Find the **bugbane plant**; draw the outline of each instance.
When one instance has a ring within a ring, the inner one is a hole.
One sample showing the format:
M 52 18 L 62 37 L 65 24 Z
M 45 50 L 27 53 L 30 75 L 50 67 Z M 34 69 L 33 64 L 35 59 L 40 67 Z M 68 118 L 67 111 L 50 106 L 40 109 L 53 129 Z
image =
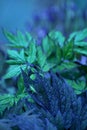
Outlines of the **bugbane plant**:
M 51 129 L 58 130 L 70 129 L 71 130 L 75 129 L 75 130 L 79 129 L 80 130 L 86 130 L 87 126 L 87 105 L 86 101 L 84 104 L 82 101 L 82 97 L 77 97 L 73 90 L 66 82 L 58 73 L 54 74 L 53 72 L 49 72 L 49 76 L 42 74 L 43 75 L 39 74 L 36 70 L 36 76 L 35 80 L 30 79 L 30 75 L 33 73 L 29 70 L 27 73 L 27 75 L 22 69 L 23 80 L 24 78 L 25 91 L 26 91 L 28 96 L 21 100 L 22 103 L 23 101 L 22 107 L 19 102 L 20 107 L 21 108 L 16 111 L 20 112 L 20 109 L 22 110 L 22 114 L 16 115 L 18 114 L 11 116 L 13 115 L 8 116 L 8 119 L 5 118 L 5 119 L 0 120 L 0 122 L 3 129 L 6 125 L 10 129 L 15 128 L 23 130 L 31 130 L 31 128 L 35 130 L 41 129 L 43 130 L 47 129 L 47 130 Z M 34 102 L 29 101 L 28 99 L 30 96 L 33 101 Z M 31 84 L 32 86 L 35 91 L 31 90 Z M 14 113 L 14 107 L 13 110 L 9 110 Z M 23 112 L 23 110 L 24 104 L 25 106 L 25 108 Z M 24 112 L 26 111 L 27 109 L 27 112 Z
M 36 40 L 27 32 L 26 31 L 25 35 L 23 34 L 19 31 L 18 30 L 17 35 L 13 35 L 12 33 L 5 31 L 5 35 L 9 41 L 8 47 L 9 45 L 8 54 L 9 57 L 7 61 L 6 61 L 9 65 L 9 67 L 5 76 L 4 77 L 5 79 L 12 78 L 12 77 L 20 75 L 21 71 L 20 68 L 24 69 L 25 71 L 28 67 L 29 69 L 34 65 L 39 70 L 37 71 L 49 72 L 47 71 L 51 70 L 54 72 L 59 72 L 69 83 L 73 87 L 74 87 L 76 93 L 79 94 L 86 89 L 86 79 L 87 75 L 86 74 L 87 70 L 87 66 L 85 60 L 84 62 L 80 62 L 82 61 L 82 57 L 85 58 L 87 57 L 87 44 L 86 40 L 87 36 L 87 29 L 84 29 L 84 30 L 72 33 L 69 37 L 68 39 L 64 37 L 62 33 L 58 31 L 52 31 L 43 38 L 42 43 L 41 45 L 38 45 Z
M 87 65 L 85 61 L 84 65 L 82 61 L 82 56 L 87 57 L 87 44 L 86 40 L 87 34 L 87 29 L 77 32 L 72 33 L 69 38 L 65 38 L 61 32 L 57 31 L 52 31 L 45 36 L 42 41 L 42 44 L 38 45 L 37 41 L 27 32 L 24 34 L 19 31 L 15 35 L 5 30 L 5 35 L 9 41 L 8 48 L 7 54 L 8 52 L 8 57 L 6 62 L 9 66 L 6 74 L 2 78 L 5 80 L 9 80 L 9 79 L 13 81 L 14 77 L 16 78 L 15 94 L 8 93 L 0 94 L 0 129 L 17 130 L 15 129 L 28 130 L 43 130 L 48 129 L 61 130 L 67 129 L 74 130 L 86 130 L 87 128 L 87 80 Z

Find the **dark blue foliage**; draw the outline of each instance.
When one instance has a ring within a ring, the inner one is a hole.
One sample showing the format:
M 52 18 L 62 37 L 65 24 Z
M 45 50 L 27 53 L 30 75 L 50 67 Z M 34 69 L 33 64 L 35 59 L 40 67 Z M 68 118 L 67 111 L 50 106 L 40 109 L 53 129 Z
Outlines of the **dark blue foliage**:
M 85 129 L 87 126 L 85 122 L 87 122 L 87 117 L 86 119 L 87 113 L 86 109 L 87 105 L 86 103 L 85 107 L 83 103 L 82 104 L 82 99 L 81 97 L 77 97 L 73 90 L 65 81 L 60 75 L 56 74 L 50 73 L 50 78 L 44 77 L 38 74 L 37 75 L 35 81 L 31 81 L 31 79 L 27 80 L 29 82 L 26 82 L 27 77 L 29 77 L 24 73 L 26 72 L 22 72 L 26 88 L 28 87 L 30 81 L 32 83 L 36 91 L 35 95 L 33 92 L 33 94 L 29 91 L 28 91 L 31 96 L 35 102 L 37 107 L 39 106 L 40 107 L 46 111 L 45 115 L 58 129 L 61 126 L 62 129 L 69 129 L 69 128 L 77 130 L 78 128 L 78 130 L 82 129 L 85 130 Z M 82 116 L 82 113 L 85 113 L 85 115 L 83 114 Z M 61 125 L 62 123 L 62 127 Z M 47 114 L 48 113 L 50 114 Z
M 16 115 L 9 115 L 8 118 L 0 120 L 0 127 L 4 130 L 7 126 L 8 130 L 13 130 L 13 128 L 16 128 L 18 130 L 69 130 L 67 129 L 74 130 L 86 130 L 87 126 L 87 102 L 85 102 L 85 101 L 82 96 L 77 96 L 74 92 L 72 88 L 66 82 L 58 73 L 54 74 L 53 72 L 49 72 L 49 76 L 43 75 L 45 74 L 39 74 L 37 71 L 35 80 L 32 80 L 29 75 L 33 73 L 30 70 L 27 75 L 22 69 L 22 73 L 24 81 L 26 91 L 33 100 L 35 102 L 29 102 L 27 97 L 21 101 L 23 103 L 21 106 L 22 108 L 24 103 L 25 104 L 26 108 L 23 112 L 23 108 L 22 110 L 22 115 L 19 110 L 20 109 L 16 110 L 20 112 L 15 114 L 15 112 L 12 113 Z M 30 88 L 31 84 L 35 90 L 35 92 L 33 92 Z M 14 111 L 14 110 L 15 109 L 11 110 Z M 20 101 L 19 104 L 20 105 Z
M 0 121 L 0 130 L 4 130 L 4 129 L 8 130 L 12 130 L 13 128 L 17 128 L 17 130 L 54 130 L 52 129 L 57 130 L 55 126 L 52 126 L 54 125 L 50 123 L 48 119 L 44 119 L 44 121 L 41 119 L 40 119 L 39 115 L 33 114 L 32 116 L 32 112 L 28 111 L 30 112 L 26 112 L 21 115 L 17 116 L 14 116 L 8 119 L 7 119 Z

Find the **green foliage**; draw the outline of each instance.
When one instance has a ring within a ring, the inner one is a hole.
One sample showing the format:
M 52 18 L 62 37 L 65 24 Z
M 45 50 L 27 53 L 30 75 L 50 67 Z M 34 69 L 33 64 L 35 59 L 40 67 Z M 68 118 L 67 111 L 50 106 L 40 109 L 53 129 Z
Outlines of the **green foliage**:
M 61 72 L 62 71 L 63 72 L 65 70 L 70 70 L 76 67 L 76 64 L 72 62 L 65 62 L 63 63 L 59 66 L 56 68 Z M 56 71 L 56 70 L 55 69 L 55 71 Z
M 30 64 L 31 63 L 35 62 L 36 58 L 36 46 L 34 42 L 31 42 L 29 45 L 29 49 L 27 51 L 28 55 L 27 60 Z
M 74 51 L 73 53 L 74 49 L 74 42 L 72 41 L 68 41 L 70 42 L 67 42 L 63 48 L 63 55 L 64 59 L 68 60 L 73 58 Z
M 87 29 L 85 29 L 82 31 L 77 32 L 75 39 L 75 42 L 81 41 L 85 39 L 87 36 Z
M 22 94 L 14 95 L 8 94 L 0 95 L 0 114 L 1 114 L 7 109 L 8 111 L 11 107 L 16 106 L 17 106 L 19 101 L 27 96 L 28 95 L 24 93 L 20 93 Z
M 38 47 L 37 50 L 37 61 L 38 65 L 42 68 L 46 62 L 46 56 L 42 51 L 41 47 Z
M 15 101 L 15 99 L 13 95 L 10 95 L 6 94 L 4 95 L 0 95 L 0 113 L 5 112 L 3 111 L 7 108 L 8 109 L 12 106 L 14 105 Z
M 43 40 L 42 44 L 43 50 L 47 57 L 51 55 L 51 54 L 55 49 L 54 41 L 51 39 L 49 38 L 51 37 L 46 36 Z
M 80 94 L 84 91 L 87 90 L 87 88 L 86 84 L 84 80 L 80 81 L 79 80 L 75 81 L 71 80 L 67 80 L 68 83 L 72 86 L 73 86 L 74 89 L 76 94 Z
M 71 34 L 69 40 L 68 41 L 72 40 L 73 38 L 74 40 L 74 44 L 75 48 L 74 46 L 74 52 L 80 54 L 78 55 L 83 55 L 87 56 L 87 43 L 85 39 L 87 38 L 87 29 L 83 29 L 85 30 L 77 32 Z
M 21 69 L 20 69 L 21 67 L 24 71 L 26 69 L 26 65 L 20 65 L 22 66 L 16 65 L 10 65 L 10 66 L 7 71 L 7 72 L 4 76 L 3 78 L 6 79 L 11 78 L 17 76 L 21 73 Z
M 87 43 L 85 39 L 87 38 L 87 29 L 82 30 L 84 31 L 80 31 L 72 33 L 67 39 L 58 31 L 51 31 L 47 36 L 43 38 L 42 43 L 42 44 L 38 46 L 34 39 L 27 31 L 24 36 L 19 30 L 16 35 L 13 35 L 12 33 L 5 31 L 5 34 L 10 43 L 9 45 L 8 54 L 9 58 L 6 62 L 10 65 L 4 77 L 6 79 L 11 78 L 15 76 L 19 76 L 21 72 L 21 68 L 22 70 L 26 70 L 28 66 L 29 69 L 36 67 L 40 73 L 40 71 L 47 72 L 51 70 L 55 72 L 59 72 L 65 79 L 70 80 L 74 80 L 71 86 L 75 89 L 77 88 L 78 89 L 74 91 L 78 94 L 80 93 L 75 91 L 77 91 L 81 90 L 80 92 L 84 91 L 84 87 L 79 83 L 80 88 L 77 87 L 79 86 L 75 84 L 75 80 L 79 80 L 79 78 L 83 76 L 85 78 L 86 73 L 85 70 L 86 67 L 87 65 L 85 65 L 85 69 L 83 66 L 81 62 L 79 65 L 78 60 L 83 56 L 87 56 Z M 31 76 L 32 80 L 33 79 L 36 78 Z
M 6 94 L 0 95 L 0 114 L 2 114 L 6 109 L 10 110 L 9 109 L 14 106 L 15 108 L 17 106 L 19 101 L 22 99 L 27 97 L 27 93 L 25 93 L 25 89 L 23 79 L 21 76 L 18 81 L 18 85 L 16 86 L 18 86 L 18 90 L 17 90 L 16 94 Z M 31 101 L 30 99 L 29 101 Z
M 25 63 L 24 50 L 21 50 L 19 54 L 17 51 L 13 50 L 8 50 L 8 52 L 7 52 L 10 58 L 15 62 L 16 62 L 17 65 L 17 62 L 21 64 Z M 10 62 L 10 64 L 11 64 L 11 63 Z
M 26 32 L 26 33 L 25 37 L 19 30 L 16 35 L 13 34 L 5 30 L 4 31 L 5 35 L 9 41 L 10 42 L 9 45 L 10 47 L 17 48 L 24 48 L 28 47 L 28 45 L 32 38 L 31 35 Z
M 65 39 L 65 38 L 62 34 L 61 32 L 57 31 L 51 31 L 49 34 L 49 36 L 52 40 L 56 42 L 56 44 L 58 44 L 62 47 L 63 47 Z
M 35 40 L 28 32 L 24 35 L 18 31 L 16 36 L 11 33 L 5 31 L 5 34 L 10 43 L 8 47 L 8 57 L 6 62 L 9 66 L 6 73 L 1 79 L 7 79 L 6 82 L 10 78 L 15 81 L 15 94 L 4 93 L 3 95 L 0 95 L 0 117 L 9 116 L 9 113 L 18 114 L 13 117 L 9 120 L 0 120 L 0 125 L 2 129 L 4 126 L 8 126 L 8 128 L 13 130 L 16 126 L 21 129 L 43 129 L 43 127 L 49 129 L 62 129 L 60 130 L 67 129 L 73 129 L 77 130 L 78 129 L 85 130 L 87 127 L 87 98 L 86 94 L 87 88 L 87 64 L 83 64 L 80 60 L 83 56 L 87 57 L 87 47 L 86 43 L 87 33 L 87 29 L 73 33 L 66 39 L 60 32 L 54 31 L 50 32 L 47 36 L 43 38 L 41 45 L 38 45 Z M 38 117 L 38 121 L 35 125 L 34 118 L 36 120 L 35 114 L 40 115 L 40 121 Z M 43 125 L 40 127 L 38 127 L 38 122 L 41 122 Z M 35 112 L 26 113 L 27 110 L 32 110 Z

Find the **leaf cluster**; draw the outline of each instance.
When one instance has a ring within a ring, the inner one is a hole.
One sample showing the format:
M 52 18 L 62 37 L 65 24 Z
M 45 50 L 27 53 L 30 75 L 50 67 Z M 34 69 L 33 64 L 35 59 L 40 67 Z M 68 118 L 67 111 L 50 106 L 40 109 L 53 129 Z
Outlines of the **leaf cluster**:
M 83 64 L 81 61 L 82 57 L 87 57 L 87 46 L 86 41 L 87 33 L 87 29 L 82 30 L 84 31 L 75 32 L 70 35 L 68 39 L 65 38 L 61 32 L 55 31 L 51 31 L 47 36 L 43 38 L 41 45 L 38 45 L 34 38 L 26 31 L 25 35 L 18 31 L 16 35 L 9 32 L 5 31 L 6 36 L 9 41 L 8 48 L 9 46 L 8 53 L 8 58 L 6 62 L 9 64 L 9 68 L 3 78 L 6 80 L 16 77 L 17 83 L 17 90 L 14 95 L 12 94 L 8 94 L 0 95 L 0 118 L 5 118 L 0 120 L 0 129 L 6 129 L 6 126 L 10 130 L 17 130 L 21 129 L 22 130 L 33 129 L 37 130 L 41 129 L 42 130 L 48 129 L 61 130 L 67 129 L 74 130 L 87 130 L 87 73 L 86 75 L 87 69 L 87 63 Z
M 53 130 L 51 129 L 58 130 L 68 130 L 66 129 L 75 130 L 86 130 L 87 126 L 87 104 L 85 99 L 83 104 L 83 100 L 81 96 L 77 97 L 73 90 L 66 82 L 58 73 L 54 74 L 53 72 L 50 72 L 50 76 L 49 77 L 46 75 L 40 75 L 37 71 L 36 75 L 36 79 L 34 80 L 33 80 L 28 76 L 33 72 L 29 71 L 27 75 L 22 69 L 22 73 L 24 81 L 25 86 L 25 90 L 28 94 L 33 100 L 35 102 L 30 102 L 29 103 L 28 98 L 25 98 L 24 102 L 27 108 L 28 112 L 24 112 L 21 114 L 9 117 L 7 118 L 9 119 L 4 119 L 0 120 L 0 123 L 3 129 L 5 126 L 9 126 L 7 127 L 12 130 L 13 129 L 15 128 L 23 130 L 30 130 L 31 128 L 34 130 L 40 130 L 38 129 L 45 130 Z M 35 90 L 35 92 L 32 92 L 30 86 L 33 85 L 33 87 Z
M 75 33 L 70 34 L 69 38 L 66 39 L 60 32 L 56 31 L 52 31 L 43 38 L 41 46 L 40 44 L 39 46 L 33 37 L 27 32 L 26 31 L 25 36 L 20 32 L 18 31 L 16 35 L 13 35 L 13 34 L 6 31 L 5 30 L 5 34 L 10 43 L 9 42 L 9 46 L 12 47 L 8 49 L 8 54 L 9 58 L 6 62 L 10 65 L 5 76 L 3 77 L 6 79 L 11 78 L 15 76 L 19 76 L 21 72 L 21 68 L 24 70 L 32 68 L 32 65 L 40 71 L 47 72 L 50 70 L 51 70 L 54 72 L 59 72 L 68 82 L 72 87 L 76 89 L 75 93 L 76 92 L 78 94 L 82 93 L 87 87 L 86 80 L 86 76 L 87 68 L 86 61 L 84 65 L 81 61 L 83 56 L 84 57 L 87 57 L 87 44 L 86 40 L 87 36 L 87 29 L 82 30 L 84 31 L 73 32 Z M 85 83 L 80 84 L 79 85 L 80 81 Z

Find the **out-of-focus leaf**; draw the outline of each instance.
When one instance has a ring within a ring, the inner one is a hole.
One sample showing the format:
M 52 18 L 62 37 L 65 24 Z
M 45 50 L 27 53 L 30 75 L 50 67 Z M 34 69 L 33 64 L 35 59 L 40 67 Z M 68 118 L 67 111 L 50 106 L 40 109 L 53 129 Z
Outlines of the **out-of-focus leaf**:
M 79 42 L 85 39 L 86 37 L 87 39 L 87 29 L 83 29 L 85 30 L 75 32 L 71 34 L 70 35 L 68 41 L 71 41 L 73 39 L 76 41 L 74 42 Z
M 73 56 L 73 51 L 74 47 L 73 49 L 74 45 L 73 41 L 69 41 L 71 42 L 68 42 L 64 45 L 63 50 L 63 55 L 64 59 L 67 59 L 68 60 L 72 58 Z
M 5 30 L 4 31 L 6 37 L 9 41 L 11 43 L 16 46 L 17 46 L 18 42 L 17 44 L 17 39 L 15 35 Z
M 10 65 L 19 65 L 24 64 L 22 61 L 16 60 L 7 60 L 6 63 Z
M 31 85 L 30 84 L 30 89 L 33 93 L 37 93 L 33 86 Z
M 36 46 L 34 42 L 31 42 L 29 45 L 28 56 L 27 60 L 29 63 L 33 63 L 36 59 Z
M 6 79 L 13 78 L 11 77 L 18 76 L 21 72 L 21 67 L 24 71 L 26 69 L 26 65 L 20 65 L 22 66 L 16 65 L 12 65 L 14 66 L 10 66 L 7 71 L 7 72 L 4 76 L 3 78 Z
M 8 109 L 14 105 L 14 100 L 15 102 L 14 95 L 4 94 L 6 95 L 0 95 L 0 113 L 1 113 L 7 108 Z
M 10 44 L 7 44 L 10 46 L 16 48 L 24 48 L 28 47 L 28 45 L 30 41 L 30 36 L 28 32 L 27 31 L 25 37 L 24 34 L 22 32 L 18 31 L 17 30 L 17 34 L 15 35 L 5 30 L 4 31 L 5 35 L 8 40 L 9 40 Z
M 43 66 L 42 70 L 43 68 L 43 72 L 46 72 L 53 68 L 55 66 L 54 62 L 53 64 L 51 63 L 47 63 Z
M 85 81 L 77 81 L 71 80 L 67 80 L 67 81 L 74 89 L 76 94 L 81 94 L 81 93 L 85 91 L 83 90 L 87 89 L 87 88 L 84 87 L 86 87 Z
M 42 44 L 44 52 L 45 53 L 47 57 L 51 55 L 51 54 L 54 50 L 55 49 L 55 45 L 53 40 L 47 36 L 43 39 L 43 40 Z
M 30 43 L 32 39 L 32 37 L 30 33 L 26 32 L 26 38 L 28 41 L 28 43 Z
M 73 32 L 75 33 L 71 33 L 68 39 L 68 43 L 69 42 L 75 39 L 75 37 L 77 34 L 77 32 Z
M 56 52 L 56 60 L 58 64 L 61 62 L 63 56 L 62 53 L 62 48 L 61 50 L 60 46 L 56 46 L 56 50 L 55 48 Z
M 65 78 L 66 79 L 75 80 L 81 77 L 82 73 L 81 75 L 80 70 L 77 69 L 77 66 L 76 68 L 68 69 L 64 69 L 61 71 L 60 72 L 61 76 Z M 56 71 L 59 70 L 58 67 Z M 72 73 L 71 74 L 71 72 L 72 72 Z
M 18 64 L 22 64 L 26 62 L 25 61 L 24 50 L 21 50 L 19 54 L 17 51 L 13 50 L 8 50 L 8 54 L 11 59 L 12 57 L 12 60 L 10 60 L 6 61 L 10 64 L 14 64 L 12 63 L 17 64 L 18 61 Z
M 87 29 L 82 30 L 84 31 L 79 31 L 76 36 L 75 38 L 75 42 L 83 40 L 86 38 L 87 38 Z
M 41 68 L 43 67 L 46 62 L 46 57 L 42 50 L 40 46 L 38 46 L 37 49 L 37 62 Z
M 21 94 L 24 93 L 25 88 L 24 85 L 23 77 L 21 75 L 20 77 L 17 84 L 18 88 L 17 94 Z
M 59 47 L 63 47 L 65 39 L 65 38 L 62 34 L 61 32 L 56 31 L 52 31 L 49 33 L 49 37 L 53 40 L 61 46 Z
M 80 42 L 78 41 L 74 43 L 76 46 L 82 47 L 86 47 L 87 49 L 87 42 L 82 41 Z
M 79 48 L 74 48 L 74 52 L 75 52 L 81 55 L 86 55 L 87 57 L 87 48 L 81 48 L 77 47 Z
M 22 35 L 22 32 L 18 31 L 17 31 L 17 38 L 18 42 L 21 47 L 27 47 L 29 43 L 28 42 L 26 39 L 26 38 L 23 33 Z
M 72 69 L 76 67 L 76 64 L 72 62 L 66 62 L 62 63 L 62 64 L 58 66 L 58 70 L 60 71 L 68 69 Z
M 36 76 L 35 74 L 31 74 L 30 78 L 33 80 L 35 80 Z

